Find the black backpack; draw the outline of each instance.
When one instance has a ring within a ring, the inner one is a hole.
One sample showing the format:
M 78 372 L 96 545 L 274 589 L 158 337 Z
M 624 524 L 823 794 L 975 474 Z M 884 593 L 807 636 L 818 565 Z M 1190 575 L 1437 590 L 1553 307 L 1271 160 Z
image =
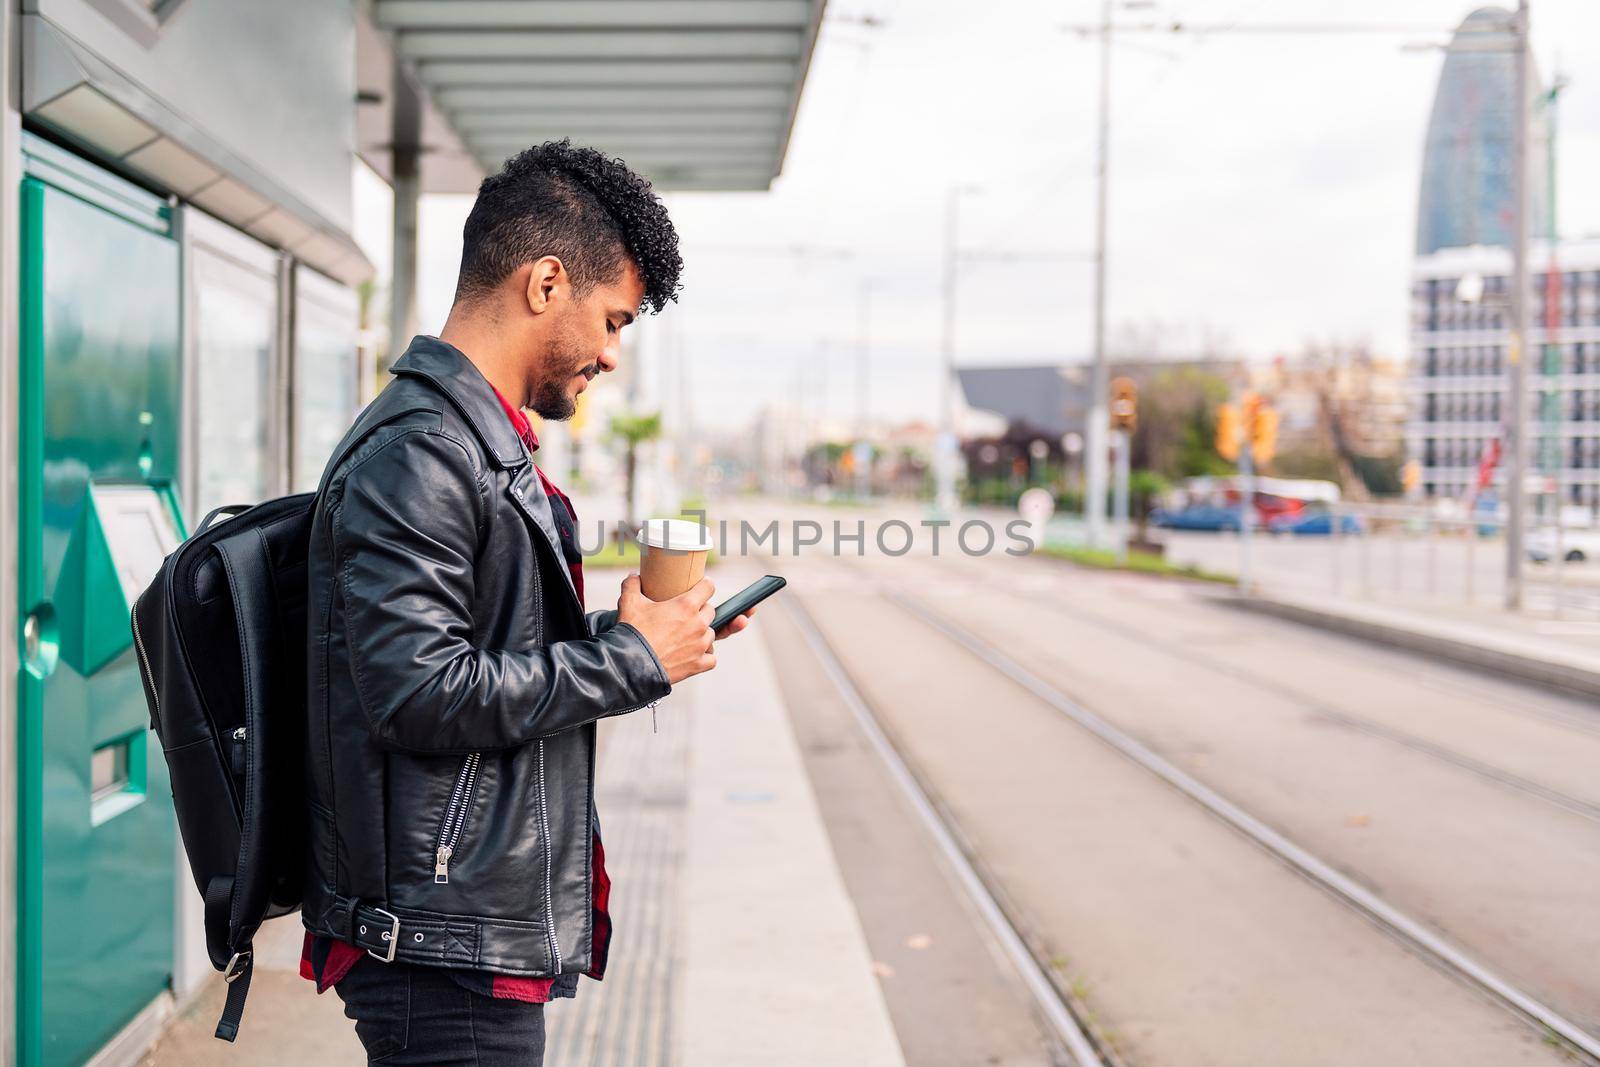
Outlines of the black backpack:
M 207 955 L 230 985 L 216 1037 L 230 1041 L 236 1037 L 252 973 L 253 938 L 264 920 L 297 911 L 302 901 L 308 819 L 305 792 L 307 555 L 316 493 L 304 493 L 248 507 L 219 508 L 206 517 L 195 534 L 168 557 L 132 610 L 132 627 L 151 719 L 167 761 L 180 833 L 204 906 Z

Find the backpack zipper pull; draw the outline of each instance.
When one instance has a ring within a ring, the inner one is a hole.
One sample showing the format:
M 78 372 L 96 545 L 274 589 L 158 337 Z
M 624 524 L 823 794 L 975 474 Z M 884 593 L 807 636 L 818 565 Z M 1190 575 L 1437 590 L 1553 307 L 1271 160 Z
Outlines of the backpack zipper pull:
M 245 744 L 247 733 L 246 727 L 240 725 L 232 733 L 232 742 L 230 756 L 231 770 L 236 775 L 244 775 L 246 771 L 246 761 Z
M 434 875 L 435 884 L 444 884 L 449 882 L 449 861 L 453 853 L 453 848 L 448 845 L 442 845 L 437 848 Z

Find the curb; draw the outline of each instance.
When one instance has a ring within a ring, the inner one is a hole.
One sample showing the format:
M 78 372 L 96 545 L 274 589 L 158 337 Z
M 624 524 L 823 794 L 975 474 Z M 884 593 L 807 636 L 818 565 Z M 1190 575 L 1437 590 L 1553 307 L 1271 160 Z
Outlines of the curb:
M 1218 598 L 1218 602 L 1240 609 L 1346 635 L 1392 648 L 1399 648 L 1485 673 L 1537 685 L 1564 695 L 1600 700 L 1600 669 L 1590 669 L 1578 664 L 1532 656 L 1512 650 L 1382 623 L 1335 611 L 1318 610 L 1305 605 L 1255 596 L 1232 598 Z

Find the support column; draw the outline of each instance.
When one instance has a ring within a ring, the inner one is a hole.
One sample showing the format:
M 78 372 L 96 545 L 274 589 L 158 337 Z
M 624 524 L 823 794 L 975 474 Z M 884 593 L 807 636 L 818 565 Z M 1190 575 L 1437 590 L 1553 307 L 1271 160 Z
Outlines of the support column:
M 398 145 L 394 148 L 392 251 L 389 332 L 389 365 L 403 353 L 417 331 L 416 298 L 418 244 L 418 205 L 420 190 L 418 171 L 418 152 L 414 147 L 404 148 Z
M 416 299 L 418 248 L 418 205 L 420 196 L 421 124 L 421 101 L 416 89 L 401 70 L 397 68 L 392 89 L 392 182 L 393 205 L 388 366 L 403 353 L 417 330 Z

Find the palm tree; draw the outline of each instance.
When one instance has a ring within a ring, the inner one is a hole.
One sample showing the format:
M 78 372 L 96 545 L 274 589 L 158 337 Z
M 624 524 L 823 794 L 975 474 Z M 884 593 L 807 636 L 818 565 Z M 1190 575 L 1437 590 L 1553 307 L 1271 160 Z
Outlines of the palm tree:
M 638 414 L 624 412 L 611 417 L 609 424 L 610 437 L 622 441 L 625 449 L 626 521 L 630 526 L 634 523 L 637 458 L 638 446 L 657 438 L 661 435 L 662 422 L 660 413 Z

